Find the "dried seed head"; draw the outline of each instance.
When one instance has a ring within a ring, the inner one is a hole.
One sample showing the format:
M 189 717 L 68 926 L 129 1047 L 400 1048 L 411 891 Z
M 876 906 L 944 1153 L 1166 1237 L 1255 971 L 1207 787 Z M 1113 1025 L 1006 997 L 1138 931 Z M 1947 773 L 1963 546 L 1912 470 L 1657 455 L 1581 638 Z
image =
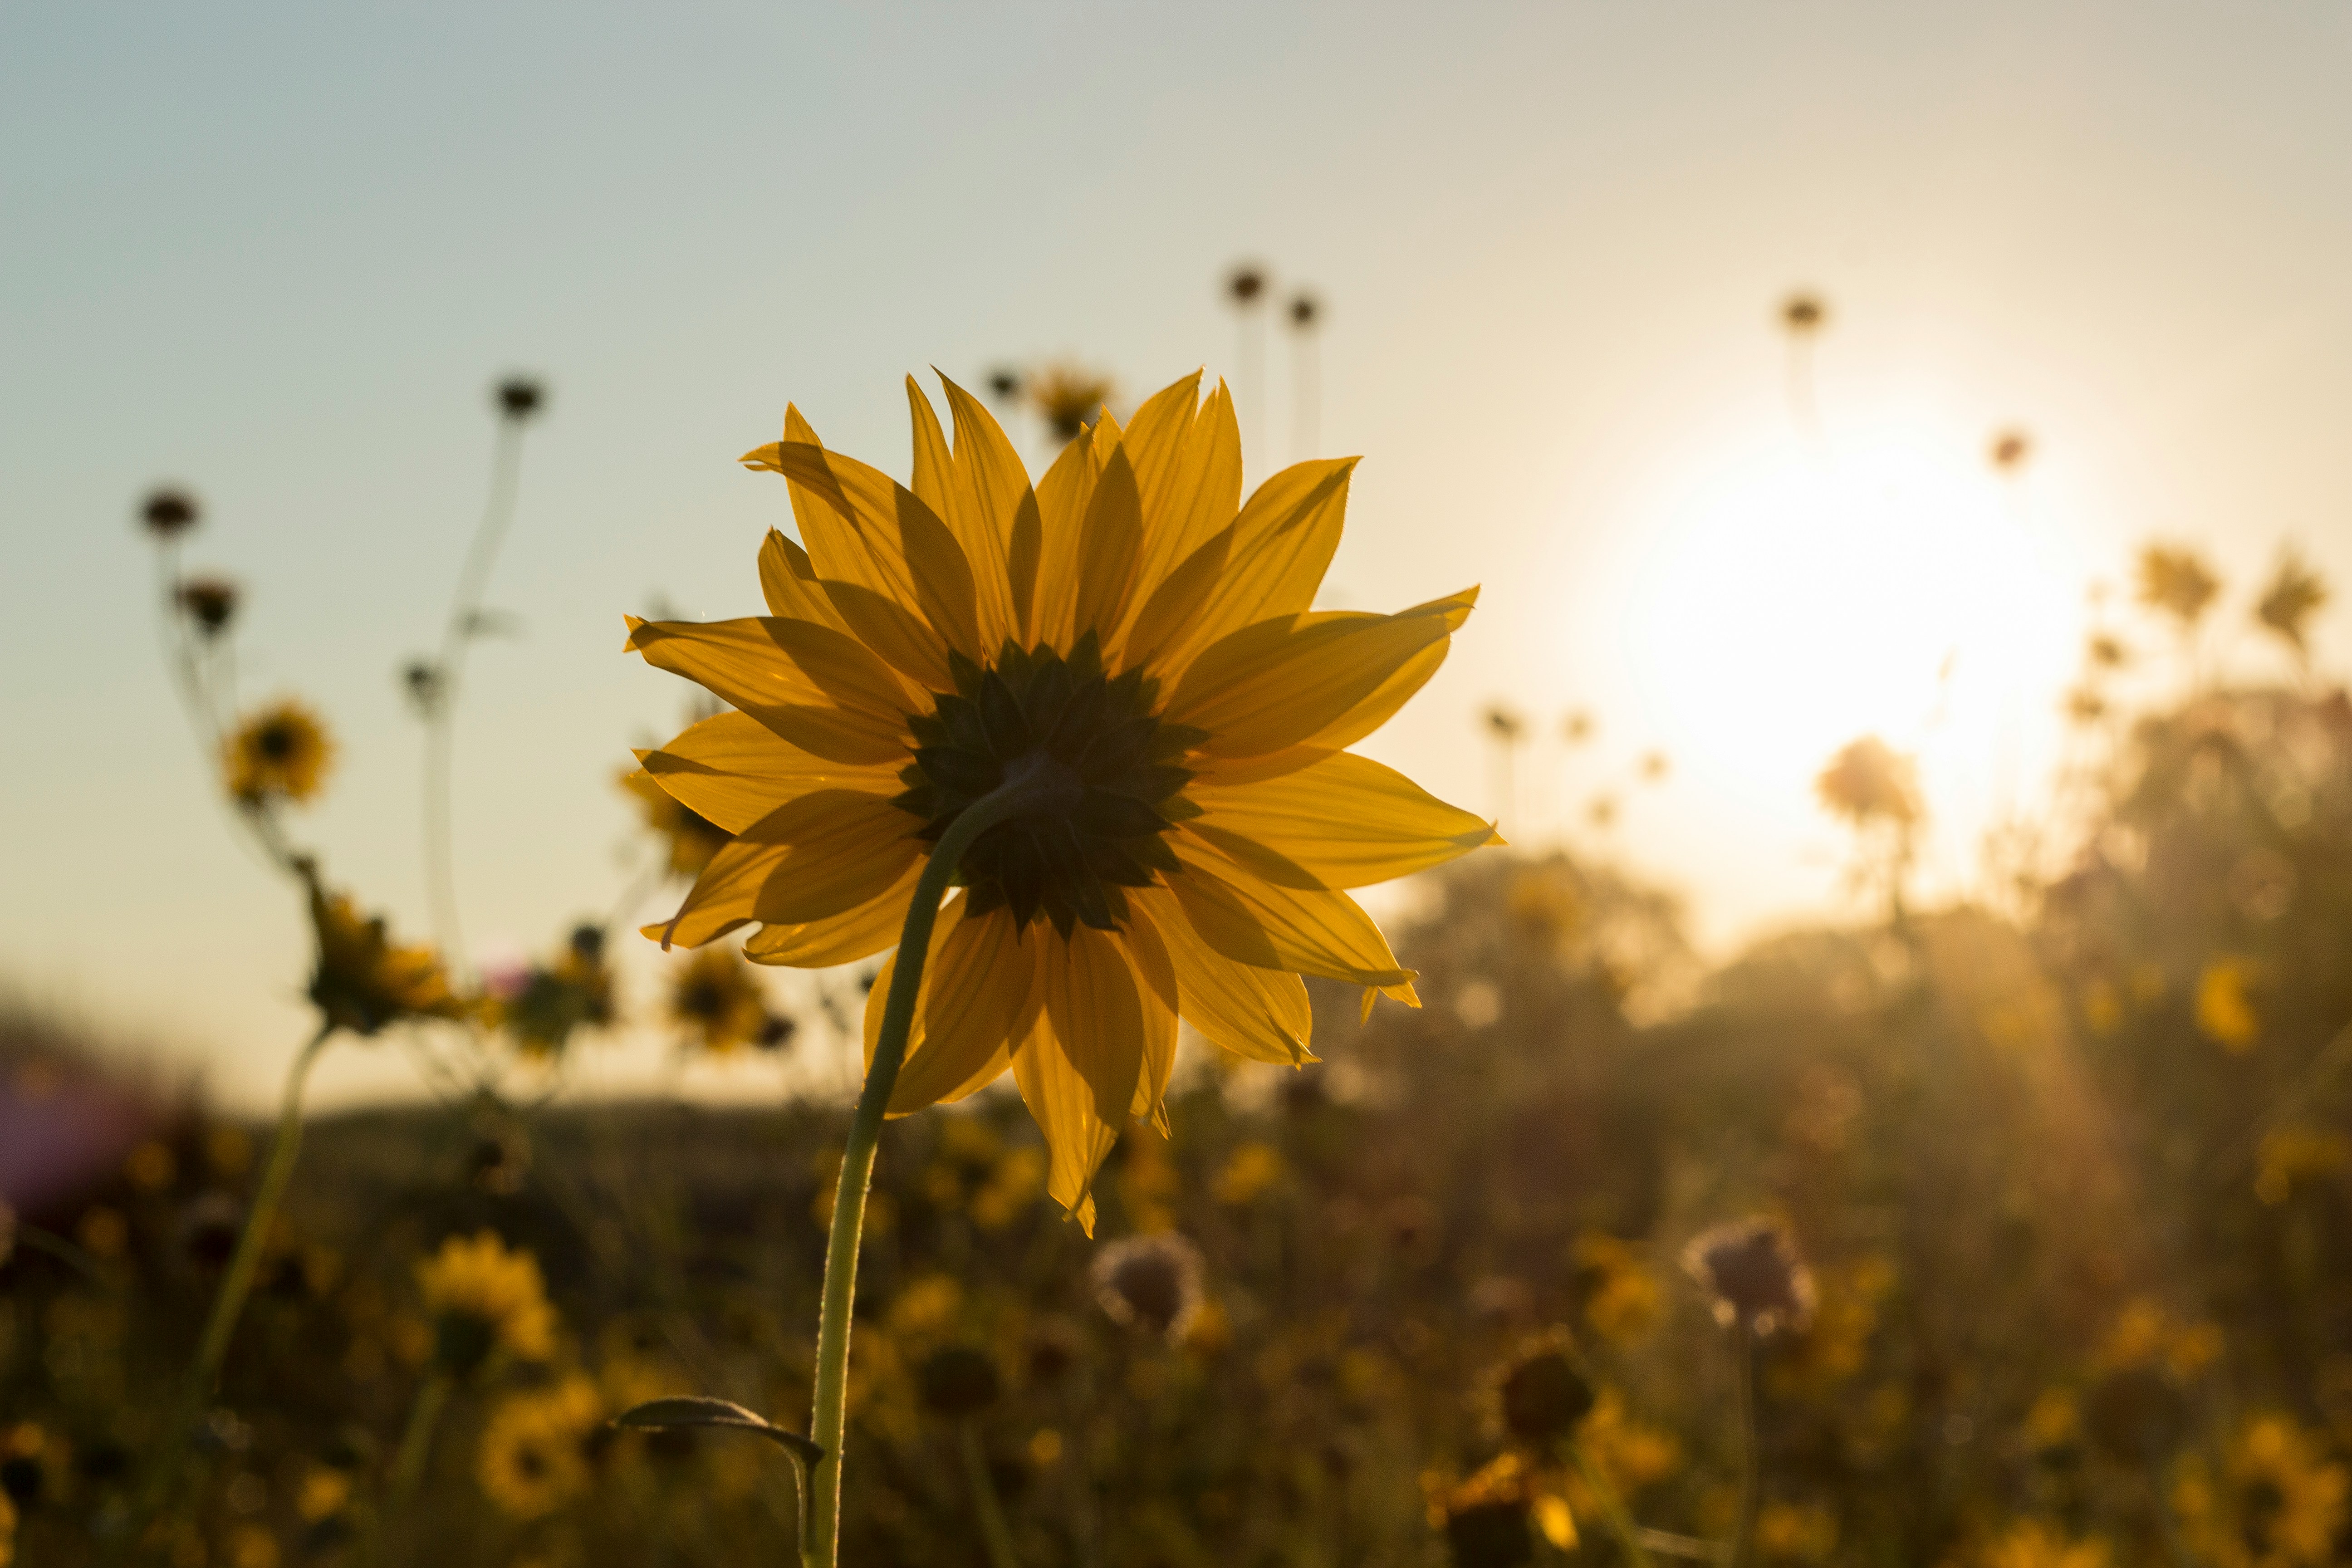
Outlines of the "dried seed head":
M 1728 1326 L 1739 1323 L 1762 1337 L 1784 1327 L 1801 1328 L 1810 1318 L 1815 1296 L 1813 1281 L 1785 1226 L 1775 1218 L 1757 1217 L 1715 1226 L 1693 1239 L 1683 1254 L 1684 1268 L 1711 1295 L 1717 1321 Z
M 1098 1300 L 1114 1321 L 1175 1340 L 1181 1339 L 1202 1307 L 1201 1255 L 1192 1242 L 1171 1233 L 1128 1237 L 1105 1247 L 1096 1256 L 1090 1275 Z
M 190 529 L 199 521 L 200 509 L 194 497 L 180 489 L 166 487 L 152 490 L 143 502 L 141 514 L 143 524 L 150 533 L 159 540 L 170 540 Z

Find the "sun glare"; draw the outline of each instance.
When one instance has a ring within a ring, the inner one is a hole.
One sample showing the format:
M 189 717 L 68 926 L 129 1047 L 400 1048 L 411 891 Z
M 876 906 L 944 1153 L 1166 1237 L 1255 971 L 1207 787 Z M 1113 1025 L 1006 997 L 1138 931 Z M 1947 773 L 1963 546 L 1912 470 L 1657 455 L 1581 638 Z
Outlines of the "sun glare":
M 1832 751 L 1866 732 L 1918 757 L 1931 814 L 1946 846 L 1967 842 L 2045 774 L 2056 737 L 2056 693 L 2072 667 L 2081 618 L 2072 544 L 2038 516 L 2028 491 L 1985 464 L 1981 434 L 1894 417 L 1844 430 L 1827 447 L 1801 444 L 1781 430 L 1680 469 L 1691 479 L 1660 508 L 1627 622 L 1630 668 L 1650 724 L 1694 782 L 1796 825 L 1820 825 L 1811 783 Z

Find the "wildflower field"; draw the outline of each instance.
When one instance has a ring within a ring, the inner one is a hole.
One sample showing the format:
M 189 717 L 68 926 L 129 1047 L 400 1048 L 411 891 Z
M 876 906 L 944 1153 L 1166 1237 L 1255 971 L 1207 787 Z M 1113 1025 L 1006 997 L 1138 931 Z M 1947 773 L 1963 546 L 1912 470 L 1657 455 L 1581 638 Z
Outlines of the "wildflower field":
M 2130 605 L 2084 652 L 2064 777 L 1987 893 L 1955 904 L 1911 890 L 1921 800 L 1909 760 L 1872 736 L 1823 761 L 1822 808 L 1852 827 L 1859 913 L 1700 963 L 1671 900 L 1590 854 L 1521 845 L 1349 749 L 1415 694 L 1472 612 L 1475 588 L 1389 616 L 1310 610 L 1344 520 L 1349 464 L 1300 463 L 1244 497 L 1231 398 L 1189 377 L 1116 420 L 1100 381 L 1057 370 L 1036 388 L 1060 455 L 1034 479 L 984 405 L 950 383 L 946 428 L 918 389 L 910 487 L 825 448 L 798 414 L 745 464 L 786 480 L 797 525 L 745 553 L 771 614 L 715 623 L 630 619 L 629 647 L 703 689 L 691 726 L 621 778 L 660 846 L 646 884 L 512 973 L 465 970 L 446 907 L 434 944 L 394 931 L 305 835 L 301 806 L 332 784 L 331 726 L 296 699 L 246 709 L 234 688 L 236 586 L 177 568 L 199 504 L 173 491 L 148 501 L 170 660 L 237 830 L 310 915 L 316 1032 L 268 1126 L 154 1088 L 34 1010 L 0 1031 L 0 1563 L 243 1568 L 788 1563 L 1184 1568 L 1196 1564 L 1850 1563 L 1998 1568 L 2294 1568 L 2352 1556 L 2352 698 L 2304 654 L 2326 588 L 2293 558 L 2242 606 L 2190 551 L 2150 546 Z M 784 1054 L 863 1037 L 869 1076 L 856 1110 L 823 1094 L 762 1108 L 567 1100 L 563 1066 L 625 1016 L 660 1017 L 688 1052 Z M 424 729 L 436 896 L 447 901 L 448 725 L 540 388 L 499 389 L 500 467 L 439 651 L 403 678 Z M 318 1055 L 361 1037 L 398 1037 L 429 1068 L 420 1103 L 314 1116 L 301 1097 Z M 2214 674 L 2226 621 L 2290 654 L 2294 679 L 2250 686 Z M 611 963 L 616 942 L 674 947 L 665 996 L 630 996 Z M 760 966 L 818 971 L 814 1008 L 780 1008 Z M 1346 889 L 1411 877 L 1384 934 Z M 1487 716 L 1507 768 L 1520 721 Z

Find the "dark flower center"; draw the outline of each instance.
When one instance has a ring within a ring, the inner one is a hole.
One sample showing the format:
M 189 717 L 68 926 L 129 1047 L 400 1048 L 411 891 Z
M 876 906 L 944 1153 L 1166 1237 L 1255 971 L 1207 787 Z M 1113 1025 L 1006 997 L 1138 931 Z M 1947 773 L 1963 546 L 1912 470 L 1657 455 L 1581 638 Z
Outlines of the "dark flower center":
M 1007 907 L 1022 929 L 1043 913 L 1066 938 L 1078 922 L 1101 930 L 1118 930 L 1129 912 L 1124 889 L 1152 886 L 1157 873 L 1180 869 L 1162 837 L 1175 822 L 1198 811 L 1179 795 L 1192 774 L 1175 761 L 1206 736 L 1201 731 L 1161 721 L 1152 711 L 1158 687 L 1139 669 L 1110 677 L 1091 632 L 1066 655 L 1044 646 L 1025 650 L 1008 643 L 987 668 L 952 655 L 957 692 L 939 695 L 932 713 L 910 716 L 916 760 L 899 774 L 908 788 L 893 804 L 925 820 L 919 837 L 935 843 L 963 811 L 1015 776 L 1051 781 L 1040 805 L 982 831 L 962 858 L 961 877 L 972 914 Z

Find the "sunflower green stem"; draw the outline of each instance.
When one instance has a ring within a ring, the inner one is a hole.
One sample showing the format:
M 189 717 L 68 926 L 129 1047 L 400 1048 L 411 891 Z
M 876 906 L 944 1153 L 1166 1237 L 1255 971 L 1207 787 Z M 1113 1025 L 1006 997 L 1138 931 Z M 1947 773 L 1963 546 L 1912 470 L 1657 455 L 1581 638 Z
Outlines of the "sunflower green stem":
M 1741 1446 L 1738 1503 L 1736 1527 L 1727 1561 L 1732 1568 L 1744 1568 L 1750 1562 L 1759 1499 L 1759 1438 L 1756 1405 L 1754 1362 L 1755 1330 L 1745 1315 L 1738 1319 L 1730 1331 L 1734 1347 L 1736 1392 Z
M 436 1370 L 420 1387 L 413 1404 L 391 1476 L 389 1515 L 394 1521 L 404 1519 L 425 1471 L 433 1442 L 455 1384 L 448 1373 Z
M 822 1292 L 811 1436 L 823 1453 L 810 1468 L 807 1523 L 801 1552 L 805 1568 L 837 1568 L 839 1509 L 851 1321 L 864 1215 L 879 1133 L 905 1057 L 933 929 L 942 902 L 966 852 L 983 831 L 1023 812 L 1074 804 L 1077 784 L 1052 759 L 1038 754 L 1007 769 L 1003 784 L 961 812 L 945 828 L 917 883 L 905 921 L 875 1051 L 855 1109 L 835 1191 Z
M 290 1067 L 283 1088 L 280 1111 L 270 1155 L 209 1316 L 163 1440 L 132 1513 L 130 1534 L 134 1541 L 167 1500 L 193 1434 L 196 1417 L 212 1392 L 259 1267 L 261 1252 L 292 1175 L 302 1138 L 302 1101 L 309 1074 L 335 1031 L 332 1023 L 322 1023 Z
M 1639 1526 L 1635 1524 L 1604 1471 L 1596 1464 L 1583 1444 L 1572 1441 L 1566 1446 L 1572 1464 L 1593 1497 L 1611 1535 L 1615 1539 L 1628 1563 L 1634 1568 L 1652 1568 L 1654 1562 Z

